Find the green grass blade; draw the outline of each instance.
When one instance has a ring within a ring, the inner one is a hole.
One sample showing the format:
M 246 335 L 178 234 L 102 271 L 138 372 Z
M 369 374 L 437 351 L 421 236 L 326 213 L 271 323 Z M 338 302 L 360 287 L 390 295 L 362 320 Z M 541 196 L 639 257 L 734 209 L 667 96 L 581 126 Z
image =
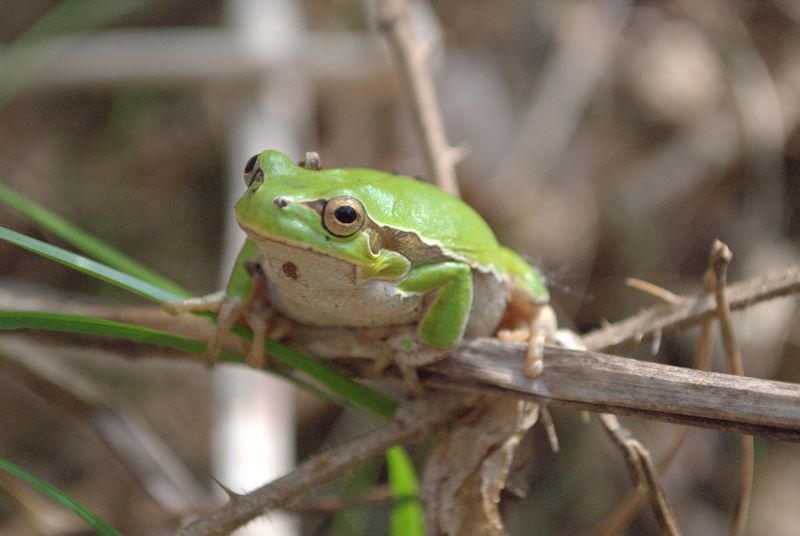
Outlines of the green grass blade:
M 119 287 L 149 299 L 160 302 L 177 300 L 189 296 L 185 292 L 180 294 L 174 293 L 85 257 L 65 250 L 0 226 L 0 239 L 5 240 L 23 248 Z
M 204 351 L 205 343 L 200 341 L 151 328 L 98 318 L 60 313 L 33 311 L 0 311 L 0 330 L 31 329 L 84 334 L 147 343 L 190 353 L 199 354 Z M 347 405 L 352 404 L 384 418 L 390 418 L 397 407 L 397 402 L 392 398 L 329 370 L 309 370 L 308 365 L 317 365 L 322 369 L 328 368 L 287 347 L 282 347 L 280 352 L 273 352 L 276 358 L 318 380 L 334 393 L 342 397 Z M 392 523 L 400 531 L 392 534 L 418 534 L 410 529 L 422 525 L 421 511 L 418 504 L 416 477 L 413 466 L 402 447 L 395 447 L 386 453 L 392 490 L 398 501 L 393 508 Z M 312 386 L 299 381 L 294 377 L 281 375 L 318 395 L 330 400 L 331 397 Z M 242 357 L 224 350 L 220 355 L 221 361 L 242 362 Z M 331 382 L 329 375 L 340 376 L 336 381 Z M 287 351 L 291 359 L 283 360 Z M 341 404 L 343 400 L 332 400 Z
M 93 258 L 114 268 L 166 290 L 176 295 L 184 295 L 186 291 L 174 283 L 163 277 L 159 274 L 143 266 L 114 248 L 86 232 L 47 209 L 0 184 L 0 201 L 8 205 L 33 221 L 46 230 Z
M 33 23 L 15 43 L 26 43 L 60 35 L 75 33 L 93 29 L 114 21 L 145 6 L 150 0 L 64 0 Z
M 365 463 L 347 474 L 343 478 L 337 494 L 340 499 L 348 500 L 363 496 L 376 485 L 381 473 L 383 465 L 378 458 Z M 370 515 L 373 509 L 372 505 L 366 504 L 337 511 L 333 517 L 329 531 L 330 536 L 360 536 L 369 533 L 369 527 Z
M 77 501 L 65 493 L 50 484 L 27 472 L 7 460 L 0 458 L 0 469 L 9 473 L 21 479 L 48 497 L 64 506 L 71 511 L 81 519 L 93 530 L 100 536 L 120 536 L 118 532 L 99 516 L 89 510 Z
M 394 499 L 391 512 L 390 527 L 392 536 L 424 536 L 424 526 L 422 505 L 418 495 L 418 483 L 415 469 L 407 452 L 401 446 L 396 446 L 386 451 L 385 457 L 387 461 L 389 485 L 392 491 Z
M 205 350 L 205 342 L 162 331 L 133 324 L 129 324 L 92 317 L 60 313 L 37 311 L 0 311 L 0 330 L 23 329 L 34 329 L 108 337 L 151 344 L 189 353 L 200 354 Z M 328 393 L 298 378 L 273 369 L 265 369 L 270 373 L 280 376 L 315 395 L 330 402 L 341 405 L 348 405 L 349 401 L 333 397 Z M 232 352 L 222 351 L 220 355 L 220 361 L 240 363 L 244 361 L 242 357 Z
M 195 354 L 201 353 L 205 346 L 203 342 L 151 328 L 93 317 L 51 312 L 35 311 L 0 311 L 0 330 L 23 329 L 33 329 L 89 335 L 108 337 L 151 344 Z M 226 352 L 221 358 L 225 360 L 236 361 L 235 357 Z
M 312 359 L 293 349 L 275 341 L 267 340 L 265 347 L 267 353 L 274 356 L 286 365 L 301 371 L 319 381 L 332 391 L 346 398 L 356 405 L 386 419 L 392 418 L 398 406 L 396 400 L 380 392 L 376 391 L 333 370 L 319 361 Z
M 3 75 L 0 79 L 0 109 L 35 78 L 37 72 L 46 65 L 47 60 L 53 61 L 58 58 L 45 57 L 45 48 L 39 45 L 46 39 L 93 29 L 108 23 L 141 8 L 149 2 L 145 0 L 64 0 L 39 19 L 12 44 L 5 48 L 0 58 L 0 71 Z
M 98 318 L 58 313 L 34 311 L 0 311 L 0 330 L 21 329 L 36 329 L 101 336 L 152 344 L 196 354 L 202 353 L 206 343 L 155 329 Z M 286 346 L 270 341 L 266 348 L 268 353 L 292 368 L 302 372 L 324 385 L 332 392 L 352 404 L 384 418 L 391 418 L 397 406 L 397 402 L 390 397 L 333 371 L 324 365 Z M 222 351 L 219 358 L 224 361 L 241 362 L 242 358 L 232 353 Z
M 395 400 L 385 395 L 334 371 L 322 363 L 275 341 L 268 340 L 265 346 L 266 352 L 289 366 L 306 374 L 328 387 L 331 391 L 384 418 L 390 418 L 393 414 L 397 404 Z M 71 267 L 92 276 L 157 302 L 172 301 L 185 297 L 186 295 L 176 295 L 129 275 L 82 256 L 61 249 L 0 226 L 0 239 L 6 240 L 28 250 Z M 250 332 L 239 326 L 235 333 L 249 338 Z
M 67 242 L 119 270 L 5 228 L 0 226 L 0 237 L 25 249 L 157 302 L 172 301 L 188 296 L 187 292 L 170 281 L 153 272 L 46 209 L 0 185 L 0 201 L 4 202 Z M 153 329 L 96 318 L 40 312 L 13 312 L 0 312 L 0 329 L 17 329 L 26 328 L 96 335 L 150 343 L 192 353 L 201 353 L 206 345 L 201 342 Z M 397 401 L 337 373 L 321 363 L 277 342 L 268 340 L 264 349 L 285 364 L 314 378 L 349 403 L 386 419 L 391 418 L 397 408 Z M 390 481 L 395 497 L 406 497 L 394 506 L 392 512 L 393 534 L 417 534 L 416 527 L 422 527 L 422 514 L 417 499 L 409 500 L 411 496 L 416 497 L 416 474 L 406 452 L 400 446 L 386 452 L 390 476 L 395 474 L 394 483 Z M 323 398 L 332 399 L 328 394 L 294 377 L 281 374 L 287 379 Z M 227 361 L 241 361 L 241 358 L 224 351 L 220 357 Z M 236 333 L 249 339 L 251 335 L 248 330 L 237 326 Z M 413 487 L 412 495 L 406 492 Z M 341 405 L 343 400 L 333 400 Z

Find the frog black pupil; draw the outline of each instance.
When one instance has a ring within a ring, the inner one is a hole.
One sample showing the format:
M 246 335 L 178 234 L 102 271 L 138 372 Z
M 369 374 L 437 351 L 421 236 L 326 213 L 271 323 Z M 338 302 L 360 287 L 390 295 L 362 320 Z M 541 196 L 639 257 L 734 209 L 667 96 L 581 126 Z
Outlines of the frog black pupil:
M 355 209 L 351 206 L 347 205 L 337 207 L 334 211 L 334 216 L 340 223 L 347 224 L 354 222 L 357 218 L 357 214 Z

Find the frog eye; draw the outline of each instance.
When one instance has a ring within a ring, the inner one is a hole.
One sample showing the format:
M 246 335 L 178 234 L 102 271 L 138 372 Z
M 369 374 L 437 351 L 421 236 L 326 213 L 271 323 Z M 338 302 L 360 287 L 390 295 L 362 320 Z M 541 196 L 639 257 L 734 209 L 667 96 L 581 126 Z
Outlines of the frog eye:
M 347 237 L 352 235 L 362 228 L 366 219 L 365 209 L 361 202 L 352 197 L 346 196 L 331 198 L 325 205 L 323 212 L 323 223 L 325 228 L 332 234 L 339 237 Z
M 257 164 L 259 154 L 254 154 L 247 162 L 244 169 L 244 180 L 248 188 L 257 180 L 260 185 L 263 181 L 263 172 Z

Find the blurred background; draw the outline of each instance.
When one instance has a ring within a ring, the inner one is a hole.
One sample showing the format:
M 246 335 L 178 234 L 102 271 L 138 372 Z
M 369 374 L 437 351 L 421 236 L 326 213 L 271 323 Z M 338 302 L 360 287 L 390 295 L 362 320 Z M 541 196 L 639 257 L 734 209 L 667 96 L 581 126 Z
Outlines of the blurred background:
M 712 239 L 723 239 L 735 253 L 728 280 L 734 281 L 784 267 L 800 260 L 800 5 L 796 0 L 566 0 L 436 0 L 414 3 L 414 22 L 420 34 L 441 43 L 433 65 L 449 139 L 471 151 L 457 168 L 463 197 L 487 219 L 503 242 L 530 256 L 547 274 L 562 324 L 584 332 L 654 304 L 654 298 L 625 286 L 625 277 L 636 276 L 682 294 L 699 292 Z M 362 166 L 427 175 L 407 100 L 383 42 L 374 33 L 371 2 L 353 0 L 103 1 L 0 1 L 0 180 L 200 295 L 219 289 L 240 239 L 229 210 L 244 187 L 239 177 L 247 156 L 270 146 L 299 160 L 307 149 L 319 152 L 324 167 Z M 168 534 L 186 514 L 187 505 L 209 504 L 212 474 L 230 486 L 238 473 L 220 461 L 237 449 L 254 458 L 243 471 L 258 476 L 234 491 L 250 489 L 298 459 L 363 430 L 360 420 L 246 369 L 227 372 L 155 360 L 133 363 L 111 358 L 103 349 L 67 348 L 16 334 L 0 337 L 0 454 L 69 492 L 126 534 Z M 563 452 L 551 454 L 540 428 L 529 439 L 533 460 L 518 471 L 530 491 L 527 499 L 507 497 L 505 514 L 513 534 L 583 534 L 596 532 L 632 486 L 623 462 L 595 423 L 584 424 L 576 412 L 556 409 L 554 414 Z M 737 441 L 730 435 L 693 429 L 663 483 L 685 534 L 726 535 L 737 491 Z M 800 318 L 796 296 L 760 305 L 734 315 L 748 375 L 800 383 Z M 748 534 L 790 535 L 800 527 L 800 447 L 756 438 L 756 474 Z M 0 242 L 0 288 L 11 294 L 122 305 L 140 304 L 129 295 Z M 11 534 L 78 534 L 83 529 L 68 516 L 18 483 L 1 476 L 0 532 Z M 360 522 L 333 521 L 329 513 L 305 512 L 278 530 L 308 534 L 385 533 L 386 503 L 360 508 Z M 174 474 L 169 485 L 142 471 L 111 425 L 122 414 L 157 442 L 161 460 Z M 691 364 L 696 332 L 664 340 L 655 356 L 645 347 L 628 355 L 684 366 Z M 672 439 L 672 426 L 628 419 L 626 423 L 658 458 Z M 239 436 L 227 429 L 230 408 L 243 407 L 257 421 L 278 420 L 278 431 Z M 48 240 L 35 226 L 0 206 L 0 224 Z M 652 516 L 645 510 L 624 534 L 657 534 Z M 274 446 L 279 435 L 294 437 L 266 462 L 261 449 Z M 718 347 L 714 369 L 726 370 Z

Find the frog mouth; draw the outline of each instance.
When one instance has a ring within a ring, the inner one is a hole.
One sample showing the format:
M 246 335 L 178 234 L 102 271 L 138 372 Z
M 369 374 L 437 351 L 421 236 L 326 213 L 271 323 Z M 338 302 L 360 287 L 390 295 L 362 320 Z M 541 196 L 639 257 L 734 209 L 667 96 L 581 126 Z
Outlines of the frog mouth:
M 274 243 L 300 250 L 313 250 L 322 255 L 327 255 L 326 253 L 316 250 L 310 245 L 301 243 L 283 238 L 279 238 L 273 235 L 267 234 L 262 230 L 257 230 L 251 227 L 241 224 L 239 225 L 245 232 L 250 240 L 252 240 L 260 245 L 268 246 L 269 244 Z

